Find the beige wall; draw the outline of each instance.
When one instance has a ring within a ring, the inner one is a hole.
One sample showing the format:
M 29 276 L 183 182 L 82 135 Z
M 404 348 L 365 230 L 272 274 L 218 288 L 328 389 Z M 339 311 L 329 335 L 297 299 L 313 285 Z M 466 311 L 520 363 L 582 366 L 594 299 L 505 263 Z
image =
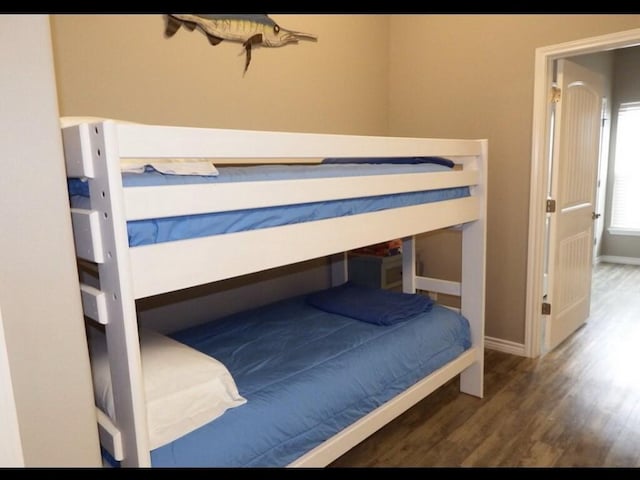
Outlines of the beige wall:
M 94 402 L 75 260 L 57 105 L 49 23 L 46 15 L 0 15 L 0 59 L 3 69 L 0 79 L 1 104 L 0 113 L 0 196 L 0 301 L 25 466 L 30 467 L 51 467 L 100 466 L 100 460 Z M 6 434 L 6 426 L 0 423 L 0 436 Z
M 390 26 L 390 57 L 389 134 L 411 136 L 489 138 L 489 158 L 486 335 L 520 343 L 524 342 L 525 301 L 533 89 L 535 48 L 617 31 L 640 27 L 640 15 L 392 15 Z M 425 268 L 429 268 L 428 253 L 434 241 L 420 242 Z
M 244 57 L 241 44 L 225 42 L 213 47 L 200 32 L 189 32 L 182 28 L 170 39 L 164 39 L 164 19 L 162 15 L 52 15 L 51 21 L 61 115 L 100 116 L 150 123 L 228 128 L 380 135 L 387 133 L 387 117 L 389 17 L 385 15 L 272 15 L 282 27 L 318 35 L 318 42 L 305 42 L 274 49 L 264 48 L 254 49 L 248 72 L 243 77 Z M 150 324 L 161 331 L 169 331 L 261 304 L 328 286 L 328 271 L 323 260 L 317 260 L 138 302 L 141 323 Z
M 605 231 L 604 230 L 602 254 L 605 255 L 632 258 L 640 258 L 640 237 L 627 235 L 610 235 L 607 229 L 610 223 L 611 201 L 613 190 L 615 155 L 615 131 L 617 124 L 617 113 L 620 103 L 640 101 L 640 47 L 616 50 L 614 57 L 614 84 L 613 113 L 611 117 L 612 131 L 610 154 L 609 173 L 607 179 L 607 197 Z
M 200 286 L 183 291 L 174 292 L 138 301 L 139 323 L 162 332 L 170 332 L 184 328 L 272 302 L 326 288 L 330 285 L 330 277 L 325 258 L 310 261 L 265 271 L 228 280 Z
M 190 32 L 182 28 L 170 39 L 164 38 L 164 16 L 157 15 L 52 15 L 52 26 L 61 115 L 104 116 L 150 123 L 228 128 L 364 134 L 386 134 L 387 115 L 389 18 L 383 15 L 272 15 L 282 27 L 319 35 L 317 43 L 307 42 L 276 48 L 253 49 L 252 63 L 243 77 L 244 57 L 241 43 L 225 42 L 212 47 L 200 31 Z
M 146 122 L 232 128 L 445 137 L 488 138 L 490 151 L 487 278 L 487 335 L 520 343 L 524 342 L 525 299 L 534 61 L 535 48 L 572 40 L 640 27 L 639 15 L 272 15 L 282 26 L 319 35 L 318 42 L 255 51 L 248 73 L 242 77 L 243 59 L 240 44 L 223 43 L 213 48 L 200 33 L 181 30 L 171 39 L 163 38 L 164 23 L 159 15 L 76 16 L 57 15 L 51 16 L 61 114 L 106 116 Z M 419 242 L 420 253 L 426 270 L 441 270 L 446 277 L 456 278 L 459 262 L 452 268 L 438 257 L 429 259 L 429 251 L 452 242 L 430 235 Z

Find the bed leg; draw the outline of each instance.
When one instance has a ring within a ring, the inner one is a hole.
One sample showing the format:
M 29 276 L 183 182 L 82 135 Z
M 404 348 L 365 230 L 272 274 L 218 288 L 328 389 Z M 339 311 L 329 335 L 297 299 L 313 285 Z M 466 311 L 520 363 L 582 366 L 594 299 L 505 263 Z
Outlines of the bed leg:
M 348 280 L 348 261 L 347 252 L 335 254 L 330 256 L 331 272 L 331 286 L 333 287 L 338 286 L 344 283 Z
M 406 293 L 412 294 L 416 293 L 416 261 L 415 236 L 402 238 L 402 272 L 403 292 Z
M 483 361 L 478 361 L 460 373 L 460 391 L 467 394 L 482 398 L 483 396 Z

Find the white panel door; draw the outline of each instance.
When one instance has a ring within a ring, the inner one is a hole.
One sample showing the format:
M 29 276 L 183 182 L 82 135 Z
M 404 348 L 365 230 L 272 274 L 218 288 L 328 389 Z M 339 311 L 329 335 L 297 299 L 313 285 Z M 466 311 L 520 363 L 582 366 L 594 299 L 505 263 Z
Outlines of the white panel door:
M 589 316 L 594 234 L 593 215 L 595 211 L 596 184 L 601 130 L 601 109 L 604 92 L 604 77 L 568 60 L 558 60 L 557 83 L 561 90 L 560 100 L 556 106 L 554 139 L 553 144 L 553 168 L 551 188 L 552 197 L 556 200 L 556 212 L 551 215 L 548 288 L 551 310 L 545 344 L 549 350 L 554 348 L 584 323 Z

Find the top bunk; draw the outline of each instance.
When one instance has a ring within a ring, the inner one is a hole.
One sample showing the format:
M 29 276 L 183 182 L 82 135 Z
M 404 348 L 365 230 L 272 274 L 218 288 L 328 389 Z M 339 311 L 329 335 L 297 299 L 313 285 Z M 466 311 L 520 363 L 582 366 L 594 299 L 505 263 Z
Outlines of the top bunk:
M 108 256 L 128 251 L 134 297 L 141 298 L 345 251 L 380 242 L 484 219 L 487 144 L 485 140 L 432 139 L 234 130 L 146 125 L 104 120 L 70 125 L 62 129 L 67 169 L 72 195 L 72 214 L 78 257 L 101 265 Z M 164 175 L 147 167 L 144 174 L 123 172 L 123 167 L 192 162 L 216 166 L 216 175 Z M 257 214 L 257 225 L 244 225 L 251 213 Z M 195 232 L 184 224 L 184 220 L 195 222 Z

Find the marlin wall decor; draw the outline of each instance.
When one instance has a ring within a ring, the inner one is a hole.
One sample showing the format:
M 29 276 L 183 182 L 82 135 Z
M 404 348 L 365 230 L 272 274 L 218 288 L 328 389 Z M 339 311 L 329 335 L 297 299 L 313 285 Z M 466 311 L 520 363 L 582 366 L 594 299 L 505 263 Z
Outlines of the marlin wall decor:
M 170 38 L 183 26 L 190 31 L 197 29 L 201 30 L 207 37 L 211 45 L 217 45 L 224 40 L 241 42 L 246 52 L 246 58 L 244 72 L 246 72 L 251 61 L 251 51 L 253 47 L 279 47 L 292 43 L 297 43 L 301 40 L 317 41 L 316 35 L 285 29 L 276 24 L 268 15 L 256 14 L 167 14 L 167 22 L 164 36 Z

